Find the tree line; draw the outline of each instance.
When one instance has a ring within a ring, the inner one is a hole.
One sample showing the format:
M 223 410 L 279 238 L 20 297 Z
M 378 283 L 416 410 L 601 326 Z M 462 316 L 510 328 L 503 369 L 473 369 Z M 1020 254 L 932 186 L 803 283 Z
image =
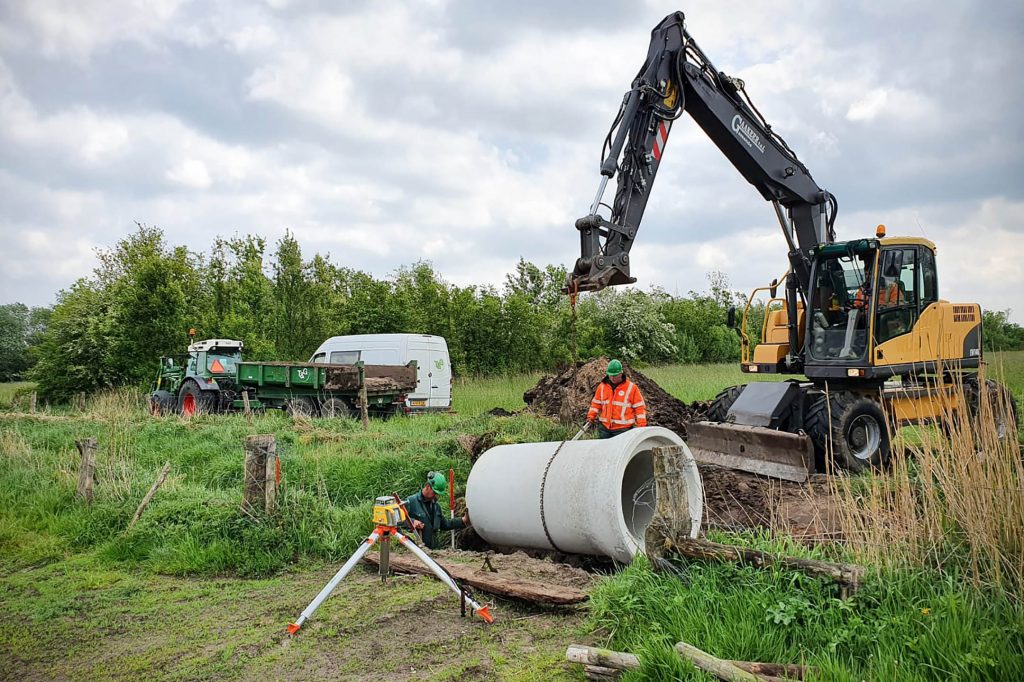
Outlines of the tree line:
M 54 307 L 30 309 L 20 304 L 0 305 L 0 380 L 26 378 L 38 382 L 40 392 L 53 401 L 102 387 L 145 384 L 155 375 L 157 358 L 184 352 L 189 328 L 196 328 L 197 338 L 230 338 L 245 341 L 244 357 L 255 360 L 306 360 L 323 340 L 334 335 L 404 332 L 442 335 L 447 339 L 454 371 L 462 375 L 500 374 L 553 369 L 576 358 L 610 355 L 641 364 L 676 362 L 729 362 L 739 359 L 739 336 L 726 325 L 727 309 L 745 302 L 720 272 L 709 273 L 709 290 L 680 296 L 660 290 L 610 289 L 580 297 L 574 311 L 562 290 L 567 275 L 564 266 L 540 266 L 521 259 L 500 288 L 487 285 L 458 287 L 444 280 L 427 261 L 410 264 L 383 278 L 337 264 L 322 254 L 305 257 L 296 238 L 288 233 L 270 246 L 263 237 L 252 235 L 218 238 L 205 254 L 170 243 L 161 229 L 139 224 L 138 229 L 99 255 L 94 273 L 58 293 Z M 1007 321 L 1007 313 L 986 314 L 986 348 L 993 340 L 1003 348 L 1024 348 L 1024 329 Z M 755 305 L 747 322 L 755 339 L 765 308 Z

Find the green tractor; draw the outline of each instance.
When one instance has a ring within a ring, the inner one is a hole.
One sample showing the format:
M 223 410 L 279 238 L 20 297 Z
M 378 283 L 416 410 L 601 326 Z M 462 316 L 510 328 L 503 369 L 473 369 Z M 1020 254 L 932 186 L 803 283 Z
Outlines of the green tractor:
M 191 343 L 186 354 L 162 357 L 154 389 L 150 396 L 150 410 L 153 415 L 179 413 L 189 416 L 199 413 L 221 412 L 230 408 L 232 403 L 239 395 L 236 379 L 236 367 L 241 361 L 242 341 L 226 339 L 210 339 Z

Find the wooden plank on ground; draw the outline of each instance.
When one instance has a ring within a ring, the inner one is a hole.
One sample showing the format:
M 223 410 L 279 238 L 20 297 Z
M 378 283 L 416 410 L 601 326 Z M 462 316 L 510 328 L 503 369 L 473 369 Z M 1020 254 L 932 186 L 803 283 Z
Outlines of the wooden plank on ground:
M 567 605 L 583 602 L 589 598 L 585 592 L 574 588 L 538 583 L 500 574 L 479 571 L 470 566 L 451 562 L 442 562 L 435 560 L 457 580 L 477 589 L 499 596 L 518 599 L 538 604 L 553 605 Z M 390 557 L 390 566 L 393 571 L 401 573 L 432 574 L 430 569 L 413 557 L 393 554 Z M 366 554 L 365 561 L 375 566 L 379 566 L 379 558 L 376 553 Z

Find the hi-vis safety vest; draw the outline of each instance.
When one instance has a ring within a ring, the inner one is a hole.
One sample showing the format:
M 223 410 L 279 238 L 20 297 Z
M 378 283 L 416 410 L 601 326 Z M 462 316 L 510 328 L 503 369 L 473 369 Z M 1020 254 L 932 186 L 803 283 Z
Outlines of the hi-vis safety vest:
M 647 426 L 647 419 L 645 402 L 640 390 L 631 380 L 627 379 L 614 386 L 606 379 L 599 383 L 588 413 L 588 421 L 599 420 L 604 427 L 610 430 L 616 430 L 628 428 L 634 426 Z

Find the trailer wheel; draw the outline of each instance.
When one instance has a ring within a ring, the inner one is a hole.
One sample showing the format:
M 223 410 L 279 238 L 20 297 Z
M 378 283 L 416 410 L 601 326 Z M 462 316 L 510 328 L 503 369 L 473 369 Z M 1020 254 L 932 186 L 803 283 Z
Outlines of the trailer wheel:
M 286 410 L 291 417 L 307 418 L 315 415 L 315 408 L 312 402 L 308 397 L 301 396 L 289 399 L 286 403 Z
M 352 410 L 345 401 L 339 398 L 329 398 L 322 403 L 321 408 L 321 416 L 328 418 L 351 418 L 353 414 Z
M 193 379 L 183 383 L 178 396 L 178 410 L 183 416 L 190 417 L 197 414 L 207 414 L 215 411 L 216 403 L 216 397 L 212 391 L 202 391 Z
M 810 407 L 806 424 L 813 441 L 827 455 L 830 449 L 835 463 L 852 472 L 860 472 L 875 468 L 883 468 L 888 464 L 891 452 L 890 435 L 884 412 L 877 401 L 859 394 L 848 392 L 834 392 L 827 396 L 823 396 Z
M 740 395 L 745 387 L 745 385 L 737 385 L 725 389 L 718 394 L 713 401 L 707 415 L 707 420 L 717 422 L 725 422 L 729 411 Z

